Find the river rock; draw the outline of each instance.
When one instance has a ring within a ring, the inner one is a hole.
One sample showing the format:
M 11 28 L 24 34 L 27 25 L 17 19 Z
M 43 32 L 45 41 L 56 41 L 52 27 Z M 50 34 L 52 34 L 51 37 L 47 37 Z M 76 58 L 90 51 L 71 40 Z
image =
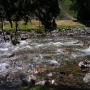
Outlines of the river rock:
M 41 80 L 43 81 L 39 81 L 35 84 L 38 85 L 45 85 L 45 80 Z
M 60 64 L 59 65 L 58 61 L 54 60 L 49 60 L 48 64 L 49 63 L 51 65 L 59 66 Z
M 83 79 L 84 82 L 86 83 L 90 83 L 90 73 L 87 73 Z
M 7 73 L 9 71 L 10 65 L 7 63 L 1 63 L 0 66 L 0 73 L 3 74 Z
M 49 77 L 52 77 L 53 75 L 54 74 L 50 73 L 46 75 Z
M 28 37 L 26 34 L 21 34 L 21 40 L 25 40 L 29 38 Z
M 88 28 L 84 31 L 86 31 L 86 34 L 90 34 L 90 28 Z
M 81 67 L 82 67 L 82 66 L 86 68 L 90 68 L 90 61 L 82 61 L 80 62 L 79 62 L 78 66 Z

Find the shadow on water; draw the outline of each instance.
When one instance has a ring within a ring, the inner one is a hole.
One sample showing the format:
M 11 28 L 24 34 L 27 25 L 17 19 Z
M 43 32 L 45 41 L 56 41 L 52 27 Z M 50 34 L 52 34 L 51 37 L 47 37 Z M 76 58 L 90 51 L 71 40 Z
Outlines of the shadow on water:
M 26 86 L 18 88 L 19 87 L 0 87 L 0 90 L 90 90 L 89 88 L 79 87 L 72 86 L 64 85 L 60 85 L 56 86 L 52 85 L 38 86 L 32 86 L 34 85 L 30 86 Z
M 73 86 L 61 85 L 57 86 L 49 85 L 51 86 L 45 85 L 47 86 L 34 86 L 20 89 L 18 90 L 90 90 L 90 89 L 77 87 Z
M 18 88 L 16 87 L 0 87 L 0 90 L 18 90 Z

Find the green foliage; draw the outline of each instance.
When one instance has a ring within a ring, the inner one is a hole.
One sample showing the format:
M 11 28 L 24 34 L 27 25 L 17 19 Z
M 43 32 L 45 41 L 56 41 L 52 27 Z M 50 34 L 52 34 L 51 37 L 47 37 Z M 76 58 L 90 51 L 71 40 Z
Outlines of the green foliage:
M 77 12 L 77 19 L 81 22 L 87 26 L 90 26 L 90 0 L 71 0 L 74 1 L 74 5 L 73 6 Z
M 5 17 L 10 23 L 12 27 L 12 21 L 15 21 L 16 23 L 16 30 L 17 32 L 18 25 L 18 21 L 22 19 L 25 19 L 23 20 L 27 23 L 24 24 L 27 24 L 29 17 L 31 17 L 33 14 L 35 17 L 39 17 L 38 18 L 44 26 L 46 30 L 47 29 L 51 29 L 49 28 L 54 27 L 52 20 L 54 20 L 57 16 L 58 15 L 60 10 L 59 9 L 58 0 L 1 0 L 0 3 L 0 7 L 1 5 L 3 9 L 1 10 L 5 12 Z
M 48 0 L 47 1 L 45 0 L 37 0 L 35 3 L 35 4 L 37 7 L 35 9 L 35 14 L 39 19 L 41 22 L 45 27 L 45 29 L 52 29 L 54 27 L 53 23 L 55 19 L 59 13 L 59 10 L 60 12 L 58 5 L 59 7 L 58 2 L 58 0 L 50 0 L 52 1 Z
M 59 6 L 61 10 L 60 17 L 60 18 L 65 19 L 72 19 L 76 18 L 76 13 L 74 9 L 72 8 L 74 1 L 72 0 L 59 0 Z

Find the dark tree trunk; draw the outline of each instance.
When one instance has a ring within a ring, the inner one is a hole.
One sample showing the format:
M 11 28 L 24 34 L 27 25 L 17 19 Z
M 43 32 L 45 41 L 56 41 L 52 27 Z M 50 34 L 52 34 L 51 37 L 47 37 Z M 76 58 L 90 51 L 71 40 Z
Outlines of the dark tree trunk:
M 15 21 L 15 25 L 16 29 L 15 30 L 15 38 L 17 41 L 17 37 L 18 27 L 18 23 L 19 22 Z
M 12 39 L 12 44 L 15 45 L 19 44 L 18 37 L 18 21 L 15 21 L 15 31 L 14 38 L 12 35 L 11 41 Z
M 13 26 L 12 21 L 9 21 L 10 23 L 11 28 L 13 28 Z
M 18 30 L 18 21 L 15 21 L 16 29 L 16 33 Z
M 1 25 L 3 37 L 5 42 L 6 42 L 6 39 L 3 27 L 3 17 L 1 20 L 1 23 L 2 21 Z

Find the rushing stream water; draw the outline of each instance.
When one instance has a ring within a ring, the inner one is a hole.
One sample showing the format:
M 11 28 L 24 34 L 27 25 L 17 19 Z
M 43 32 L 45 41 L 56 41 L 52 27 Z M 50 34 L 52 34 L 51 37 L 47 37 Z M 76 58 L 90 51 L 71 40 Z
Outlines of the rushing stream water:
M 36 65 L 42 65 L 47 67 L 51 65 L 55 65 L 53 66 L 57 67 L 61 66 L 64 62 L 69 61 L 78 61 L 89 60 L 90 50 L 90 37 L 85 35 L 81 35 L 83 36 L 79 36 L 73 37 L 67 36 L 61 37 L 63 36 L 54 36 L 36 37 L 30 38 L 25 40 L 21 40 L 19 45 L 14 46 L 10 41 L 4 42 L 1 37 L 0 44 L 0 74 L 3 75 L 7 74 L 9 71 L 9 73 L 12 72 L 12 73 L 15 72 L 22 71 L 20 72 L 32 74 L 34 73 L 34 68 L 38 66 Z M 36 70 L 35 73 L 37 73 Z

